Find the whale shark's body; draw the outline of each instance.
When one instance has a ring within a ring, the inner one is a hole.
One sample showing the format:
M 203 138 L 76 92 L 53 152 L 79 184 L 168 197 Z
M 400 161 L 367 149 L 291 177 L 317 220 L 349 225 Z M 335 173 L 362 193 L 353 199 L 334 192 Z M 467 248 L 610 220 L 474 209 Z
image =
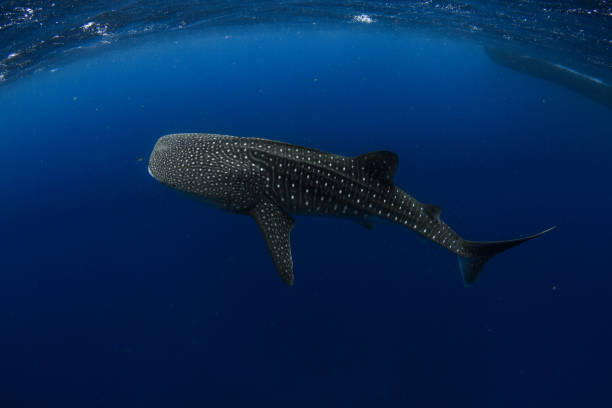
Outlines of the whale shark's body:
M 394 185 L 393 177 L 398 165 L 398 158 L 393 152 L 379 151 L 350 158 L 304 147 L 265 139 L 243 138 L 225 135 L 188 133 L 167 135 L 159 139 L 150 157 L 148 172 L 161 183 L 196 196 L 224 210 L 253 217 L 262 231 L 276 267 L 282 279 L 291 286 L 294 279 L 290 240 L 290 233 L 295 223 L 291 214 L 322 215 L 351 218 L 369 228 L 376 222 L 387 221 L 407 227 L 457 255 L 464 281 L 468 285 L 476 280 L 485 262 L 497 253 L 544 234 L 547 230 L 535 235 L 510 241 L 492 242 L 476 242 L 464 240 L 440 219 L 441 208 L 420 202 Z

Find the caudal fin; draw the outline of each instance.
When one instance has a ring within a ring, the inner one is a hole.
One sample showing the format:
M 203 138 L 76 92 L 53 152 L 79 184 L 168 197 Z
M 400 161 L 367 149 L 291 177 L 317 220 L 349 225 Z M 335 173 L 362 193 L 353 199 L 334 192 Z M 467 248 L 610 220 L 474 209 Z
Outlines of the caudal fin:
M 527 241 L 538 237 L 556 228 L 557 227 L 551 227 L 537 234 L 523 238 L 505 241 L 489 242 L 477 242 L 464 240 L 463 245 L 469 255 L 465 257 L 458 257 L 460 270 L 465 284 L 469 285 L 475 282 L 481 272 L 483 267 L 487 261 L 497 254 Z

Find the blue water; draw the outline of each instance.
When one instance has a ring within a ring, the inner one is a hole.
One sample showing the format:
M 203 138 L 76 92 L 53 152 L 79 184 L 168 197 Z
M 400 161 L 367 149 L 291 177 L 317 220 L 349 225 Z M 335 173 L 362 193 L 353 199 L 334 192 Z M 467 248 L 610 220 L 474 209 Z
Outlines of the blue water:
M 163 33 L 72 58 L 0 86 L 0 119 L 2 140 L 0 220 L 0 407 L 58 407 L 345 406 L 455 406 L 476 407 L 607 406 L 612 402 L 609 395 L 612 331 L 610 270 L 612 110 L 564 88 L 491 63 L 479 43 L 423 30 L 386 30 L 358 25 L 316 27 L 274 24 L 222 27 L 211 32 Z M 393 150 L 401 157 L 395 183 L 421 201 L 442 207 L 442 218 L 468 240 L 512 239 L 556 225 L 555 231 L 494 258 L 473 287 L 463 287 L 454 255 L 399 227 L 378 224 L 372 232 L 351 221 L 299 216 L 292 237 L 296 284 L 289 288 L 279 280 L 257 225 L 251 219 L 204 206 L 158 183 L 147 174 L 147 158 L 158 137 L 172 132 L 207 132 L 282 140 L 350 156 L 381 149 Z

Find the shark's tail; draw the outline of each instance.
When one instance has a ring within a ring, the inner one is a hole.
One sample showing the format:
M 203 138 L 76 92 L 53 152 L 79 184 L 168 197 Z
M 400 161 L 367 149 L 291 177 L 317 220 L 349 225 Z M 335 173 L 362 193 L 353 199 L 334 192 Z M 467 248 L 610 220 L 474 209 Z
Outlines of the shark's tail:
M 495 255 L 529 240 L 536 238 L 556 228 L 557 227 L 551 227 L 537 234 L 523 238 L 505 241 L 489 242 L 477 242 L 464 240 L 463 245 L 469 255 L 465 257 L 458 256 L 459 264 L 463 279 L 466 285 L 474 283 L 480 274 L 485 263 Z

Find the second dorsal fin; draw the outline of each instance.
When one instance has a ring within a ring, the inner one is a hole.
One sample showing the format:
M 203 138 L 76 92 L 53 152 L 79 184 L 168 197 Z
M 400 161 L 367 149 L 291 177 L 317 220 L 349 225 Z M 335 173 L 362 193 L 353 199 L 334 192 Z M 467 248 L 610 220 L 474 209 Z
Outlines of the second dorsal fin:
M 363 169 L 365 171 L 372 177 L 386 184 L 393 185 L 394 176 L 398 166 L 398 157 L 395 153 L 388 151 L 374 151 L 376 152 L 365 153 L 354 158 L 355 162 L 359 169 Z
M 442 211 L 440 207 L 434 205 L 428 204 L 423 204 L 424 211 L 433 218 L 438 219 L 439 219 L 441 212 Z

